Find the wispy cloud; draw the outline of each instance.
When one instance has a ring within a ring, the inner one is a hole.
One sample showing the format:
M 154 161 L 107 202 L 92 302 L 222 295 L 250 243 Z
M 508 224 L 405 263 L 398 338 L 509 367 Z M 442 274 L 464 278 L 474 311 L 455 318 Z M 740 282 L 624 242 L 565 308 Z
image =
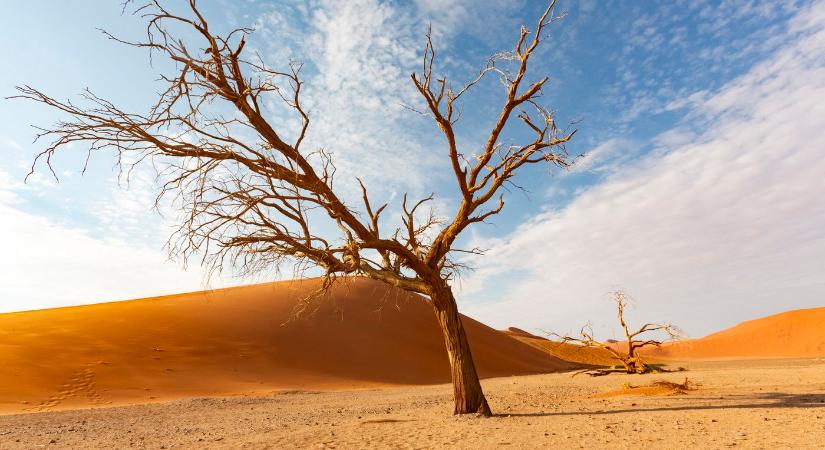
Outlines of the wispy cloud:
M 671 2 L 658 8 L 636 7 L 628 11 L 628 16 L 635 17 L 626 29 L 623 21 L 617 21 L 616 26 L 622 27 L 623 48 L 612 57 L 618 80 L 605 92 L 622 115 L 618 119 L 619 128 L 624 130 L 641 117 L 666 111 L 668 104 L 690 94 L 700 83 L 711 84 L 737 74 L 737 70 L 747 68 L 754 58 L 759 58 L 778 49 L 788 39 L 785 21 L 780 19 L 790 16 L 802 7 L 802 2 L 788 2 L 778 5 L 755 2 L 720 2 L 692 1 L 688 2 Z
M 421 69 L 421 57 L 427 31 L 430 26 L 439 52 L 437 76 L 447 71 L 459 74 L 453 82 L 459 85 L 474 75 L 489 55 L 478 55 L 477 60 L 454 57 L 453 46 L 457 35 L 464 33 L 502 45 L 502 37 L 477 24 L 495 20 L 497 29 L 509 24 L 513 33 L 519 24 L 513 15 L 519 8 L 511 2 L 488 0 L 481 2 L 416 0 L 411 6 L 376 0 L 357 0 L 345 2 L 322 0 L 276 8 L 261 16 L 256 27 L 262 39 L 255 42 L 265 48 L 263 54 L 271 65 L 284 64 L 290 57 L 305 62 L 305 102 L 311 111 L 312 122 L 306 147 L 324 148 L 332 152 L 339 171 L 335 178 L 352 189 L 355 176 L 365 178 L 372 191 L 383 196 L 408 190 L 419 194 L 435 190 L 447 172 L 442 170 L 445 147 L 433 122 L 407 108 L 426 109 L 409 78 L 410 74 Z
M 626 138 L 611 138 L 584 152 L 583 157 L 579 158 L 571 169 L 571 173 L 582 172 L 597 172 L 599 173 L 612 172 L 626 164 L 635 157 L 638 157 L 641 146 Z
M 418 132 L 424 124 L 419 116 L 405 109 L 404 105 L 416 104 L 418 100 L 409 80 L 409 74 L 417 68 L 420 49 L 426 29 L 414 12 L 378 0 L 359 0 L 348 2 L 318 1 L 304 7 L 292 9 L 288 15 L 279 10 L 264 15 L 258 27 L 262 37 L 277 44 L 263 53 L 270 65 L 285 64 L 282 35 L 296 46 L 291 52 L 300 56 L 306 66 L 304 99 L 313 120 L 305 147 L 310 148 L 324 148 L 333 153 L 338 170 L 336 177 L 343 185 L 353 187 L 355 175 L 365 178 L 372 189 L 386 194 L 396 190 L 424 190 L 430 182 L 436 155 L 425 151 Z M 296 28 L 296 23 L 302 23 L 303 27 Z
M 151 245 L 128 242 L 111 237 L 99 238 L 84 229 L 63 224 L 34 214 L 23 212 L 19 207 L 22 201 L 13 190 L 17 183 L 6 173 L 0 173 L 0 235 L 8 237 L 3 243 L 3 256 L 0 260 L 3 300 L 0 304 L 0 312 L 42 308 L 139 297 L 202 289 L 204 278 L 198 269 L 183 271 L 178 264 L 169 262 L 160 248 Z

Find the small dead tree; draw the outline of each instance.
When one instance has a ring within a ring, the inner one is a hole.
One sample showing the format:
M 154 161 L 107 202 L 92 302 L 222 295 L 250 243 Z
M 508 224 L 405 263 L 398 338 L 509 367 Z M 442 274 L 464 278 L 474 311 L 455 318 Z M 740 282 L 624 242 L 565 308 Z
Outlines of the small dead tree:
M 321 149 L 307 150 L 304 144 L 312 118 L 301 102 L 304 89 L 299 62 L 280 62 L 285 69 L 277 70 L 244 52 L 250 29 L 241 28 L 222 35 L 215 33 L 194 1 L 189 1 L 186 13 L 175 14 L 155 0 L 135 10 L 147 23 L 146 40 L 130 43 L 104 31 L 105 36 L 127 45 L 143 48 L 174 63 L 176 72 L 160 75 L 164 87 L 148 112 L 128 112 L 87 90 L 82 96 L 88 107 L 54 98 L 30 86 L 20 86 L 16 97 L 40 102 L 72 118 L 39 130 L 38 137 L 52 140 L 33 162 L 32 171 L 42 159 L 51 172 L 54 153 L 83 145 L 90 151 L 113 151 L 124 171 L 146 162 L 156 168 L 161 185 L 158 200 L 169 195 L 183 206 L 180 226 L 167 243 L 171 256 L 199 258 L 207 268 L 235 267 L 245 273 L 273 270 L 286 263 L 323 269 L 325 290 L 341 275 L 363 275 L 430 298 L 444 336 L 454 388 L 455 413 L 492 414 L 482 390 L 450 283 L 460 266 L 454 259 L 456 238 L 470 226 L 499 214 L 505 206 L 502 190 L 523 167 L 538 164 L 565 167 L 571 163 L 565 148 L 575 131 L 558 130 L 553 114 L 537 102 L 548 77 L 528 81 L 528 65 L 549 25 L 560 17 L 553 15 L 554 0 L 547 6 L 532 32 L 523 26 L 513 51 L 496 54 L 478 76 L 455 91 L 444 77 L 433 75 L 436 52 L 428 32 L 420 72 L 412 74 L 411 81 L 426 105 L 425 110 L 446 139 L 445 161 L 454 174 L 460 201 L 451 219 L 443 221 L 423 212 L 432 196 L 413 202 L 404 195 L 398 226 L 387 228 L 382 216 L 388 204 L 376 206 L 360 178 L 360 208 L 344 201 L 334 183 L 335 167 L 329 153 Z M 459 100 L 488 74 L 498 75 L 506 90 L 502 105 L 485 142 L 466 157 L 456 141 L 455 127 L 459 119 Z M 298 120 L 297 130 L 267 119 L 274 103 Z M 503 144 L 505 127 L 517 120 L 528 130 L 519 143 Z
M 624 311 L 630 300 L 624 292 L 619 290 L 612 294 L 617 307 L 619 321 L 625 336 L 625 342 L 602 342 L 595 339 L 591 324 L 585 325 L 580 331 L 580 337 L 563 336 L 562 341 L 568 343 L 574 343 L 588 347 L 601 349 L 605 351 L 622 364 L 624 368 L 622 372 L 629 374 L 639 374 L 648 372 L 648 367 L 642 360 L 638 352 L 642 348 L 652 346 L 658 347 L 667 340 L 676 339 L 683 334 L 676 326 L 669 324 L 646 323 L 636 330 L 632 332 L 624 319 Z M 645 339 L 641 336 L 656 332 L 663 333 L 667 336 L 666 340 Z M 609 369 L 605 370 L 585 371 L 593 375 L 604 375 L 615 371 Z

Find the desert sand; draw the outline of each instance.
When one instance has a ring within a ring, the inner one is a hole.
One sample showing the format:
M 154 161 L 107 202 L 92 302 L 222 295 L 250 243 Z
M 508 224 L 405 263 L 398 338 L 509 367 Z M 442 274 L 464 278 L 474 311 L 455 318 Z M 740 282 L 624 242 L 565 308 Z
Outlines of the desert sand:
M 795 311 L 748 322 L 705 338 L 665 346 L 655 357 L 689 369 L 684 372 L 644 375 L 572 376 L 577 368 L 614 363 L 605 352 L 551 341 L 516 328 L 500 332 L 467 317 L 463 319 L 495 418 L 452 417 L 452 389 L 441 335 L 427 300 L 365 279 L 352 279 L 335 287 L 311 314 L 295 320 L 294 305 L 317 286 L 318 280 L 272 283 L 130 301 L 0 315 L 0 449 L 35 448 L 433 448 L 550 448 L 818 448 L 825 439 L 825 308 Z M 687 379 L 689 390 L 655 384 L 660 380 L 682 385 Z
M 329 297 L 318 302 L 318 309 L 303 319 L 291 320 L 295 305 L 318 286 L 318 280 L 273 283 L 129 301 L 0 315 L 0 412 L 21 412 L 150 402 L 189 397 L 241 393 L 267 392 L 277 389 L 347 389 L 376 386 L 443 383 L 449 381 L 449 369 L 441 333 L 429 304 L 422 297 L 391 289 L 378 282 L 360 278 L 337 283 Z M 577 367 L 466 317 L 464 321 L 481 377 L 544 373 Z
M 142 405 L 0 416 L 0 449 L 63 448 L 106 449 L 117 448 L 242 448 L 265 449 L 313 448 L 605 448 L 799 449 L 820 448 L 825 439 L 825 362 L 813 360 L 778 360 L 774 361 L 728 361 L 713 363 L 691 363 L 687 373 L 599 377 L 571 376 L 565 373 L 487 379 L 482 382 L 496 416 L 488 419 L 452 416 L 451 386 L 444 385 L 323 392 L 312 391 L 274 392 L 264 395 L 193 399 Z M 680 395 L 636 395 L 631 392 L 616 396 L 624 383 L 643 385 L 660 378 L 682 383 L 685 375 L 702 384 L 699 389 Z

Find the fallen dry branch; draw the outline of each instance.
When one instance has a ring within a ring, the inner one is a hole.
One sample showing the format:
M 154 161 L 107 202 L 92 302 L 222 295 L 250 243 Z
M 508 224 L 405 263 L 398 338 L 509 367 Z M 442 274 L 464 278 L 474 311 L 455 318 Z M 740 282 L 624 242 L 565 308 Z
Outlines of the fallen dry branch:
M 621 366 L 613 366 L 615 367 L 607 368 L 585 369 L 574 372 L 572 376 L 584 374 L 594 377 L 609 375 L 615 373 L 627 374 L 627 370 Z M 679 367 L 675 369 L 669 369 L 657 364 L 645 364 L 645 371 L 641 374 L 660 373 L 669 373 L 686 371 L 687 369 L 683 367 Z

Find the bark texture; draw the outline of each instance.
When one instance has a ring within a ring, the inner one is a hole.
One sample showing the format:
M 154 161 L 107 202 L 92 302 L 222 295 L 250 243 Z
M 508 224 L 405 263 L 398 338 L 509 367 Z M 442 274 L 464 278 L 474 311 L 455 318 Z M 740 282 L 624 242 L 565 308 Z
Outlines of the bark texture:
M 483 392 L 473 359 L 469 342 L 458 312 L 457 305 L 450 289 L 441 289 L 433 298 L 433 303 L 438 321 L 443 333 L 451 370 L 451 377 L 454 390 L 454 414 L 477 414 L 491 417 L 492 413 Z

